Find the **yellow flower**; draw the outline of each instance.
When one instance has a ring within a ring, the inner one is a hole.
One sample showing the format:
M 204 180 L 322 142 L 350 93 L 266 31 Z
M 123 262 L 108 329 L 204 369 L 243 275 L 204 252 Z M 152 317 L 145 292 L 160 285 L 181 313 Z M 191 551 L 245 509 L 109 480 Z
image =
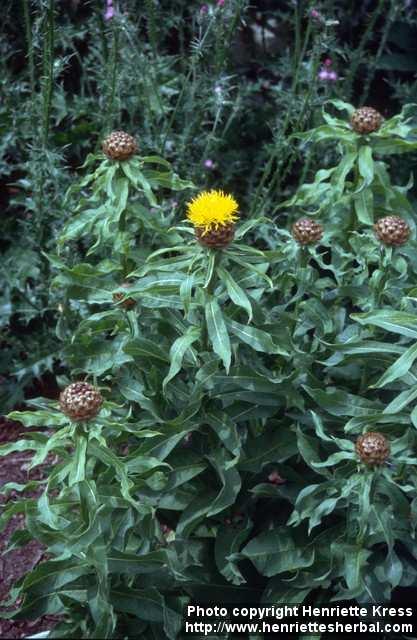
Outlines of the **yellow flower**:
M 187 217 L 194 227 L 204 228 L 203 235 L 214 229 L 234 223 L 239 217 L 237 213 L 238 205 L 234 198 L 220 190 L 210 190 L 201 193 L 188 204 Z

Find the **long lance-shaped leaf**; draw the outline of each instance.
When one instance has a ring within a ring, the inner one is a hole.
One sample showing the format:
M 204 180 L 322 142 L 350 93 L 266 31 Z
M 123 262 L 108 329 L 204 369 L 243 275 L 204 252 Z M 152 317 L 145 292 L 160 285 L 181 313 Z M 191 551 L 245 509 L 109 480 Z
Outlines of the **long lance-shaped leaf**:
M 248 316 L 248 323 L 252 321 L 252 306 L 247 295 L 243 289 L 237 283 L 233 278 L 231 274 L 225 269 L 218 267 L 217 269 L 217 273 L 220 279 L 225 283 L 228 294 L 233 303 L 238 306 L 244 309 Z
M 211 297 L 205 306 L 205 312 L 208 335 L 214 351 L 222 360 L 227 372 L 229 371 L 231 362 L 231 349 L 230 340 L 225 321 L 219 305 L 215 299 Z
M 398 358 L 372 386 L 372 388 L 379 388 L 400 378 L 406 374 L 410 369 L 417 357 L 417 342 L 405 351 L 403 355 Z
M 184 357 L 187 351 L 194 342 L 200 338 L 201 330 L 197 327 L 190 327 L 185 334 L 176 339 L 172 345 L 170 351 L 170 359 L 171 363 L 169 371 L 163 382 L 163 388 L 165 388 L 169 381 L 177 375 L 181 369 Z
M 391 332 L 416 339 L 417 339 L 417 316 L 412 314 L 388 309 L 383 309 L 366 313 L 352 314 L 351 318 L 363 325 L 374 325 Z

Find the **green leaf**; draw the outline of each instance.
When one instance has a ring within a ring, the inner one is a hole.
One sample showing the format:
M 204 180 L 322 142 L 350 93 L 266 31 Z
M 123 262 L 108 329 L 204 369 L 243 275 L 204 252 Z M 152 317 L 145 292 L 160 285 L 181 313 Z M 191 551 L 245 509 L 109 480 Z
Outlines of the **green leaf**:
M 44 427 L 49 426 L 57 426 L 68 425 L 69 421 L 68 417 L 62 413 L 57 411 L 38 410 L 36 411 L 13 411 L 7 416 L 10 420 L 14 420 L 20 422 L 26 427 L 40 426 Z
M 75 449 L 68 478 L 69 487 L 73 485 L 84 480 L 85 478 L 86 459 L 87 445 L 87 438 L 83 435 L 77 435 L 75 442 Z
M 364 570 L 367 564 L 367 560 L 371 554 L 369 550 L 351 545 L 344 544 L 340 550 L 343 554 L 344 560 L 344 576 L 349 589 L 353 590 L 356 589 L 362 585 L 362 578 Z
M 239 474 L 233 466 L 230 466 L 231 462 L 224 449 L 220 449 L 207 456 L 207 458 L 215 469 L 219 477 L 222 484 L 222 488 L 216 498 L 211 504 L 206 517 L 209 517 L 218 514 L 234 503 L 241 488 L 241 479 Z
M 355 110 L 355 107 L 349 103 L 346 102 L 339 99 L 333 99 L 328 101 L 328 103 L 332 105 L 337 109 L 340 111 L 347 111 L 348 115 L 352 116 Z
M 333 454 L 325 461 L 317 463 L 315 462 L 311 465 L 318 468 L 325 467 L 333 466 L 341 461 L 346 460 L 355 460 L 355 454 L 352 452 L 344 451 L 340 451 Z
M 294 134 L 296 137 L 317 142 L 328 140 L 339 140 L 352 145 L 355 143 L 356 136 L 355 136 L 354 132 L 340 126 L 322 125 L 311 130 L 301 133 Z
M 305 316 L 317 329 L 319 331 L 324 335 L 333 332 L 333 321 L 327 309 L 318 299 L 310 298 L 309 300 L 302 302 L 300 306 L 304 312 Z M 297 336 L 297 330 L 295 334 Z
M 274 426 L 262 434 L 248 438 L 244 446 L 245 455 L 239 463 L 239 468 L 243 470 L 255 473 L 261 472 L 264 466 L 271 462 L 275 463 L 284 461 L 298 453 L 296 435 L 293 429 L 285 428 L 278 429 Z
M 371 311 L 367 313 L 351 314 L 351 318 L 363 325 L 372 325 L 377 326 L 391 332 L 417 339 L 417 316 L 403 312 L 386 309 L 381 310 Z
M 314 550 L 307 551 L 304 546 L 297 546 L 288 528 L 283 526 L 262 533 L 248 543 L 242 551 L 242 555 L 250 560 L 262 575 L 269 577 L 286 572 L 294 572 L 302 568 L 308 567 L 312 565 L 314 560 Z
M 207 329 L 209 338 L 213 347 L 214 352 L 221 358 L 227 372 L 229 371 L 231 362 L 231 352 L 230 339 L 221 309 L 214 297 L 208 300 L 205 306 L 205 312 Z
M 120 483 L 120 490 L 124 498 L 137 509 L 138 508 L 138 504 L 132 497 L 130 492 L 133 490 L 133 482 L 128 478 L 127 474 L 126 467 L 110 449 L 103 445 L 90 440 L 88 447 L 88 453 L 101 461 L 106 465 L 113 468 Z
M 163 597 L 156 588 L 152 587 L 145 589 L 135 589 L 129 586 L 119 585 L 112 590 L 110 594 L 111 601 L 116 611 L 130 614 L 143 621 L 162 623 L 165 635 L 170 640 L 175 640 L 179 632 L 183 625 L 183 619 L 180 613 L 170 607 Z
M 346 179 L 349 173 L 352 169 L 355 163 L 357 156 L 357 152 L 353 151 L 346 154 L 340 163 L 332 177 L 332 182 L 340 195 L 340 197 L 343 193 L 345 188 Z
M 176 339 L 172 345 L 170 351 L 170 362 L 171 362 L 169 371 L 163 382 L 163 388 L 165 388 L 169 381 L 176 376 L 179 371 L 181 370 L 184 357 L 187 351 L 193 343 L 199 339 L 202 331 L 197 327 L 189 327 L 184 335 Z
M 196 283 L 195 280 L 195 275 L 192 273 L 190 273 L 181 284 L 180 289 L 180 295 L 182 303 L 183 304 L 185 313 L 188 314 L 190 309 L 192 297 L 192 290 Z
M 358 193 L 353 196 L 355 209 L 356 214 L 359 222 L 365 225 L 370 225 L 374 223 L 373 214 L 374 200 L 372 190 L 369 188 L 364 188 Z
M 108 560 L 108 569 L 109 573 L 119 573 L 123 575 L 130 575 L 152 573 L 167 562 L 166 554 L 165 550 L 157 550 L 142 555 L 112 551 L 109 553 Z
M 315 470 L 315 465 L 321 461 L 319 450 L 319 442 L 316 437 L 312 437 L 303 432 L 301 428 L 298 425 L 297 430 L 297 444 L 299 451 L 305 462 L 309 467 Z M 326 469 L 318 472 L 324 475 L 328 475 L 329 473 Z
M 371 385 L 372 388 L 380 388 L 405 375 L 410 369 L 417 357 L 417 343 L 408 348 L 401 357 L 396 360 L 378 380 L 378 381 Z
M 311 410 L 310 412 L 312 417 L 316 432 L 317 435 L 321 440 L 337 444 L 340 449 L 347 451 L 354 451 L 354 444 L 350 440 L 342 439 L 332 435 L 328 436 L 325 432 L 322 420 L 318 414 Z
M 228 527 L 223 527 L 219 529 L 215 544 L 215 559 L 217 567 L 221 574 L 225 577 L 227 581 L 233 584 L 238 585 L 246 582 L 240 571 L 236 562 L 230 557 L 239 552 L 242 545 L 247 539 L 252 529 L 252 525 L 248 525 L 244 528 L 236 529 Z
M 394 550 L 390 552 L 387 556 L 386 560 L 383 566 L 384 573 L 383 578 L 388 580 L 392 588 L 394 589 L 399 586 L 404 572 L 403 565 L 400 559 Z
M 396 414 L 398 413 L 417 397 L 417 386 L 414 386 L 409 389 L 407 389 L 402 392 L 391 401 L 385 408 L 383 412 L 385 414 Z
M 361 186 L 361 189 L 371 186 L 374 179 L 374 165 L 372 155 L 372 147 L 365 145 L 360 147 L 359 152 L 358 158 L 358 162 L 359 174 L 363 178 L 363 182 Z
M 143 173 L 137 170 L 136 175 L 137 184 L 138 183 L 142 189 L 149 203 L 153 207 L 158 207 L 158 204 L 153 193 L 151 185 L 148 180 Z
M 252 322 L 252 306 L 250 302 L 248 297 L 243 289 L 238 284 L 233 278 L 231 274 L 225 269 L 218 267 L 217 269 L 217 273 L 220 279 L 225 283 L 228 294 L 233 303 L 238 306 L 244 309 L 248 315 L 248 323 Z
M 306 385 L 302 385 L 305 390 L 315 401 L 321 407 L 327 411 L 332 415 L 339 416 L 365 416 L 368 414 L 376 413 L 383 408 L 379 403 L 364 399 L 364 398 L 350 394 L 338 389 L 329 389 L 326 391 L 311 388 Z
M 132 356 L 148 358 L 154 359 L 165 363 L 169 363 L 169 358 L 164 350 L 151 340 L 144 338 L 136 338 L 128 342 L 123 349 L 125 353 Z
M 211 426 L 218 437 L 227 449 L 235 456 L 239 456 L 240 454 L 242 444 L 239 435 L 236 424 L 226 413 L 219 411 L 209 411 L 205 416 L 205 421 Z
M 410 140 L 406 140 L 399 138 L 393 138 L 389 139 L 379 138 L 374 137 L 372 141 L 372 145 L 373 149 L 377 154 L 381 155 L 385 155 L 407 153 L 411 152 L 416 151 L 417 147 L 417 142 Z
M 118 386 L 121 394 L 127 399 L 138 404 L 149 412 L 158 422 L 162 422 L 163 418 L 160 414 L 160 409 L 155 401 L 145 395 L 145 385 L 135 379 L 131 372 L 125 369 L 118 377 Z
M 235 336 L 243 342 L 247 344 L 257 351 L 273 354 L 278 354 L 288 356 L 288 352 L 279 346 L 275 344 L 269 334 L 261 330 L 251 326 L 241 324 L 230 319 L 227 320 L 227 325 Z
M 161 157 L 156 155 L 151 155 L 153 156 L 142 156 L 140 159 L 143 163 L 148 164 L 148 163 L 153 164 L 159 164 L 167 168 L 167 169 L 171 169 L 171 165 L 168 161 Z

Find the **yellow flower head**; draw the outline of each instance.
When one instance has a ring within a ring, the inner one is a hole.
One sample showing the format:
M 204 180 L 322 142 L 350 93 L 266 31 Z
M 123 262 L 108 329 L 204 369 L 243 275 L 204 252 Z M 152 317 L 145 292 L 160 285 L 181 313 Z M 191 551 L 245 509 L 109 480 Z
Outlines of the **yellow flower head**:
M 220 190 L 210 190 L 201 193 L 188 204 L 187 217 L 193 225 L 204 229 L 203 235 L 211 230 L 227 225 L 236 221 L 239 217 L 237 213 L 238 205 L 234 198 Z

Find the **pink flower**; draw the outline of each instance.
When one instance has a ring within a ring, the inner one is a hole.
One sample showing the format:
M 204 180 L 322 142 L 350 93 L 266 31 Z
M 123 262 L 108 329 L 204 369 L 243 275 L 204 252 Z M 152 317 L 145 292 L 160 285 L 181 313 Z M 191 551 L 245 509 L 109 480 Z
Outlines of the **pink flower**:
M 206 159 L 204 162 L 204 164 L 205 168 L 210 169 L 214 168 L 214 162 L 210 159 Z
M 114 16 L 115 15 L 115 11 L 113 5 L 113 0 L 107 0 L 107 4 L 106 11 L 104 17 L 105 20 L 107 21 L 111 20 Z
M 220 7 L 224 6 L 225 2 L 225 0 L 217 0 L 217 6 Z
M 333 66 L 332 65 L 333 63 L 332 59 L 328 58 L 327 57 L 324 61 L 324 65 L 327 67 Z
M 278 485 L 282 484 L 286 482 L 286 480 L 280 476 L 278 472 L 276 470 L 272 472 L 271 472 L 268 477 L 268 481 L 273 484 Z
M 208 12 L 209 8 L 207 4 L 203 4 L 200 9 L 200 13 L 203 14 L 209 13 Z
M 318 74 L 318 78 L 321 80 L 325 80 L 325 81 L 329 79 L 329 73 L 326 69 L 322 68 L 319 72 Z
M 333 82 L 337 80 L 338 80 L 338 75 L 335 71 L 331 70 L 329 70 L 323 67 L 318 73 L 318 77 L 320 80 Z
M 321 19 L 321 15 L 316 9 L 312 9 L 310 12 L 310 16 L 314 19 L 320 20 Z

